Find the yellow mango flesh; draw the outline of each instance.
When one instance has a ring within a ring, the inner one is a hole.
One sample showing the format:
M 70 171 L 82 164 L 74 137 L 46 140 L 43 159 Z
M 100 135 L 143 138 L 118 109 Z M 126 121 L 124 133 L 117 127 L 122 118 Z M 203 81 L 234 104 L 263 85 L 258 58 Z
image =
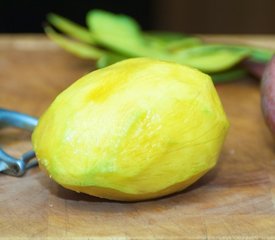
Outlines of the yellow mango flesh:
M 210 77 L 197 70 L 178 64 L 143 58 L 136 58 L 123 61 L 103 69 L 95 71 L 83 77 L 60 94 L 40 119 L 32 137 L 33 145 L 41 167 L 57 182 L 63 186 L 72 190 L 110 199 L 132 201 L 154 198 L 182 190 L 194 182 L 209 170 L 214 167 L 220 152 L 229 124 Z

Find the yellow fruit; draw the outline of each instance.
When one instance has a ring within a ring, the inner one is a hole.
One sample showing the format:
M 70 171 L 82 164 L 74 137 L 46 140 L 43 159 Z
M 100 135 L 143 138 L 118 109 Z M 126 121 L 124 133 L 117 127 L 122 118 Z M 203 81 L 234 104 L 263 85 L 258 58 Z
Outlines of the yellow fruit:
M 182 190 L 197 180 L 215 165 L 229 125 L 218 96 L 209 76 L 204 74 L 197 70 L 177 64 L 143 58 L 125 60 L 104 69 L 95 71 L 83 77 L 59 95 L 41 118 L 33 134 L 33 145 L 41 167 L 57 182 L 66 188 L 109 199 L 132 201 L 154 198 Z

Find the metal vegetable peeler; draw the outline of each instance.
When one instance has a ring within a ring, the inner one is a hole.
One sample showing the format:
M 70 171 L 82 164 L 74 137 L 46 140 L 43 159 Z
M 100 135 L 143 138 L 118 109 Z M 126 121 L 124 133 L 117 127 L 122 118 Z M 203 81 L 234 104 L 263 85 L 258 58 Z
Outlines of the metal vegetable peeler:
M 35 158 L 35 153 L 31 150 L 23 154 L 20 158 L 16 158 L 12 156 L 7 153 L 0 147 L 0 172 L 10 175 L 19 177 L 23 175 L 28 169 L 33 167 L 37 165 L 37 161 Z M 27 130 L 32 131 L 35 127 L 37 125 L 38 119 L 25 114 L 0 108 L 0 129 L 7 127 L 13 127 Z

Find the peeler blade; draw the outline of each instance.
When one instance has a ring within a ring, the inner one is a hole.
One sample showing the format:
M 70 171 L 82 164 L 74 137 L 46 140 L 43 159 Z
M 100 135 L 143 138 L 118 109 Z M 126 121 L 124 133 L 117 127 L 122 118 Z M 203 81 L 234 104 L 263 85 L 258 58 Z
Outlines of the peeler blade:
M 0 161 L 0 172 L 4 171 L 8 169 L 8 165 L 3 162 Z

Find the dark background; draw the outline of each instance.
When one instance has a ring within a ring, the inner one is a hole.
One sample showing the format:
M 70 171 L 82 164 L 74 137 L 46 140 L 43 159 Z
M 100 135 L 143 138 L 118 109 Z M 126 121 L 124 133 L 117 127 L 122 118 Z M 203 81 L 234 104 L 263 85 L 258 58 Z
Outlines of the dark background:
M 275 33 L 275 0 L 140 0 L 138 1 L 132 0 L 50 0 L 46 1 L 32 0 L 0 0 L 0 32 L 3 33 L 43 32 L 43 25 L 47 13 L 54 12 L 64 16 L 85 25 L 85 15 L 88 10 L 95 8 L 99 8 L 114 12 L 127 14 L 135 18 L 145 30 L 157 29 L 162 30 L 178 31 L 190 33 L 237 33 L 266 34 Z

